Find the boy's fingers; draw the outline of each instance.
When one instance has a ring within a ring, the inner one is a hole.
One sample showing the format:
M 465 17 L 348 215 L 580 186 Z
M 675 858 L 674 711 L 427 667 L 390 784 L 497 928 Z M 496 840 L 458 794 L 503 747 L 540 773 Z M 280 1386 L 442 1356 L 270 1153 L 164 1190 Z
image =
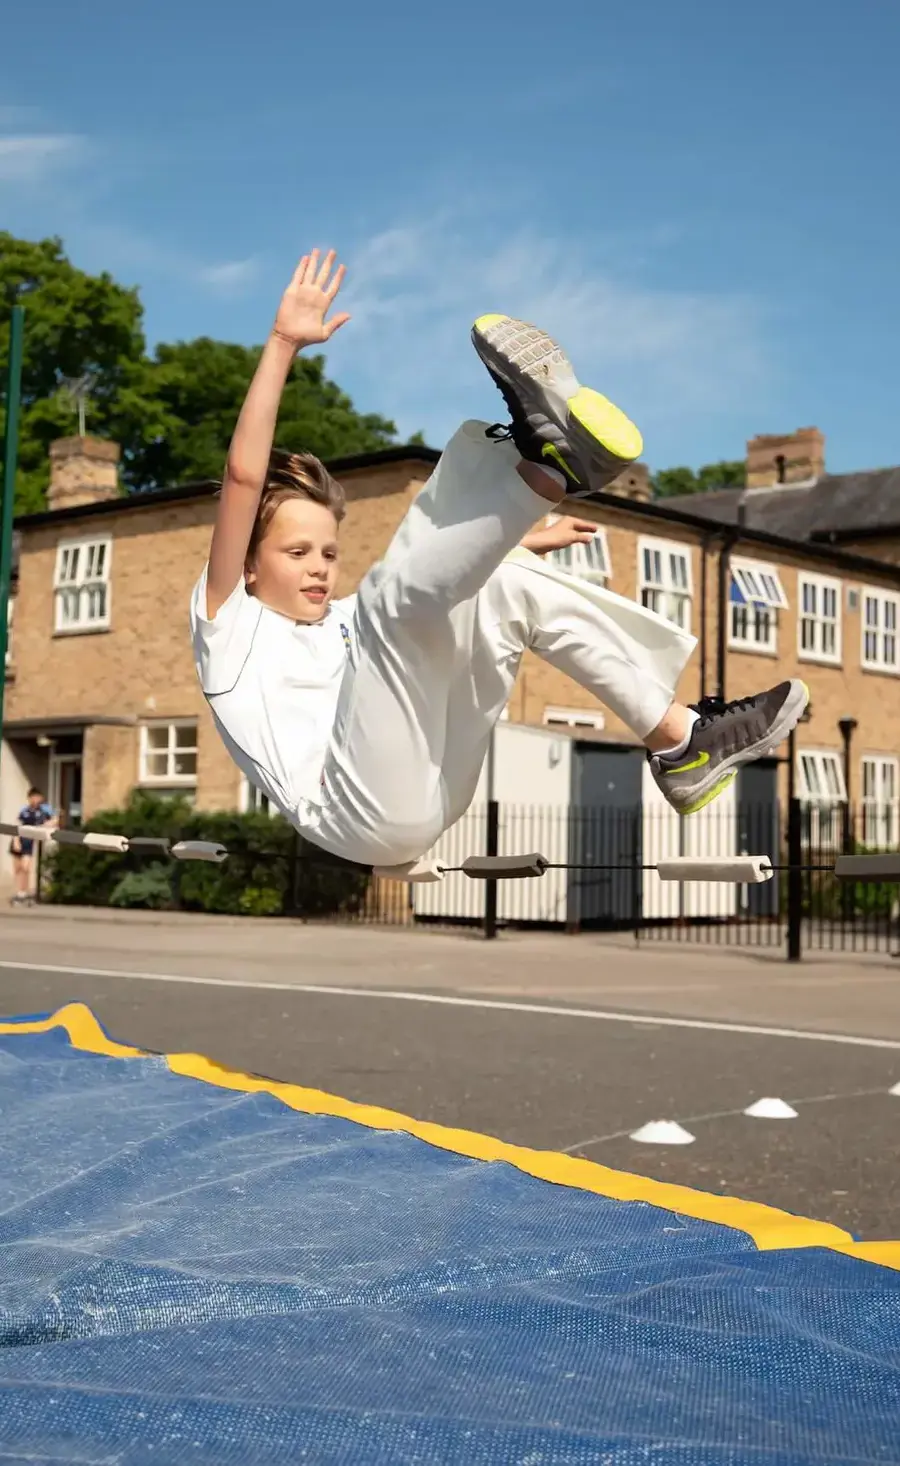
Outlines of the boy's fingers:
M 304 282 L 305 277 L 309 262 L 309 255 L 304 255 L 296 268 L 291 281 L 291 286 L 298 286 Z
M 316 248 L 311 251 L 304 283 L 310 285 L 316 283 L 319 261 L 319 250 Z
M 322 290 L 326 287 L 336 256 L 336 251 L 332 249 L 327 252 L 315 282 Z
M 325 323 L 325 328 L 327 332 L 327 339 L 331 337 L 338 329 L 351 319 L 349 313 L 341 313 Z
M 326 292 L 329 302 L 333 301 L 337 294 L 340 288 L 346 273 L 346 268 L 342 263 L 338 268 L 332 281 Z

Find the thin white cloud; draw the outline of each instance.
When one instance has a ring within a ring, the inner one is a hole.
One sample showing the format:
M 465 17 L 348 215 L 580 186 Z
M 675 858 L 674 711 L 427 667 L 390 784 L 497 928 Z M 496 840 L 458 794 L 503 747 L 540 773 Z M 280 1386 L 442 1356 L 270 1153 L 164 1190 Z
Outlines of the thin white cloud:
M 223 295 L 230 296 L 240 294 L 257 280 L 259 271 L 259 261 L 253 257 L 244 259 L 203 266 L 197 272 L 198 279 L 215 291 Z
M 43 180 L 50 171 L 62 164 L 71 162 L 80 157 L 84 150 L 84 139 L 74 134 L 11 134 L 0 137 L 0 181 L 32 183 Z
M 630 267 L 596 266 L 590 250 L 567 239 L 522 233 L 506 238 L 467 219 L 465 225 L 445 212 L 431 221 L 394 227 L 368 239 L 350 260 L 350 272 L 340 303 L 353 313 L 352 324 L 334 340 L 333 369 L 341 380 L 353 380 L 355 396 L 371 398 L 396 419 L 402 435 L 419 428 L 439 446 L 463 416 L 504 415 L 499 395 L 485 394 L 483 372 L 468 343 L 470 323 L 482 312 L 503 311 L 539 323 L 567 347 L 581 379 L 610 394 L 650 432 L 692 414 L 698 417 L 732 411 L 736 404 L 761 391 L 767 371 L 762 335 L 763 313 L 758 303 L 738 295 L 661 288 L 632 277 Z

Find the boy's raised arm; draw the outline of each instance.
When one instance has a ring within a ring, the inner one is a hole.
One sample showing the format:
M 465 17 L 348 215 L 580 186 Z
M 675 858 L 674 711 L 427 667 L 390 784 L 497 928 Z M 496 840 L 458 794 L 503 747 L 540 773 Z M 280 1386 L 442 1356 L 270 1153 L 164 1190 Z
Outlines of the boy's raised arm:
M 295 354 L 306 345 L 323 343 L 351 317 L 343 312 L 326 321 L 325 317 L 340 288 L 346 270 L 342 264 L 334 271 L 336 253 L 330 250 L 320 267 L 318 249 L 302 258 L 281 301 L 276 318 L 245 399 L 229 449 L 209 557 L 206 616 L 212 619 L 240 582 L 269 463 L 280 400 Z

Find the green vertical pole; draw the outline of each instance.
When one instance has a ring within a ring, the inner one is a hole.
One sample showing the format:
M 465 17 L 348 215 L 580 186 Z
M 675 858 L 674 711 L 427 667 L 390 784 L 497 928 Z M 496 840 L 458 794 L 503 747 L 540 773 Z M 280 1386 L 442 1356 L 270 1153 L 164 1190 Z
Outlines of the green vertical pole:
M 0 495 L 0 735 L 2 737 L 4 697 L 6 677 L 6 656 L 8 641 L 8 606 L 11 590 L 12 566 L 12 546 L 16 473 L 18 450 L 18 427 L 21 387 L 24 329 L 24 308 L 20 305 L 13 305 L 11 313 L 10 326 L 3 479 Z

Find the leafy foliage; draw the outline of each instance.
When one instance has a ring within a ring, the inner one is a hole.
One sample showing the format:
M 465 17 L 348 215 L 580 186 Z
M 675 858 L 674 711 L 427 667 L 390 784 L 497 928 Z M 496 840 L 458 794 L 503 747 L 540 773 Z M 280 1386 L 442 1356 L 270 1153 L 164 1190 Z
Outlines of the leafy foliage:
M 32 512 L 45 508 L 49 444 L 78 430 L 72 401 L 60 388 L 61 378 L 93 377 L 86 430 L 121 444 L 123 486 L 136 491 L 221 477 L 228 444 L 261 348 L 203 338 L 158 346 L 152 355 L 147 353 L 139 290 L 119 284 L 108 274 L 91 275 L 71 265 L 58 238 L 27 242 L 0 230 L 0 381 L 5 381 L 9 347 L 8 303 L 17 291 L 26 313 L 19 457 L 16 491 L 16 513 Z M 306 449 L 326 458 L 376 451 L 396 441 L 395 423 L 375 414 L 358 414 L 348 396 L 326 376 L 322 356 L 303 356 L 295 362 L 283 398 L 276 441 L 279 446 Z
M 678 467 L 659 471 L 653 475 L 652 482 L 655 497 L 662 498 L 706 492 L 716 489 L 744 487 L 746 470 L 743 460 L 723 461 L 706 465 L 697 470 L 686 467 Z
M 160 861 L 158 853 L 143 856 L 133 851 L 124 856 L 62 845 L 46 861 L 42 896 L 46 901 L 57 904 L 191 910 L 234 915 L 291 915 L 308 917 L 355 913 L 362 906 L 370 880 L 366 874 L 325 867 L 306 861 L 298 835 L 285 821 L 259 813 L 195 812 L 185 801 L 161 798 L 136 790 L 126 808 L 101 812 L 91 817 L 90 827 L 95 832 L 159 838 L 215 841 L 227 847 L 230 857 L 223 863 Z

